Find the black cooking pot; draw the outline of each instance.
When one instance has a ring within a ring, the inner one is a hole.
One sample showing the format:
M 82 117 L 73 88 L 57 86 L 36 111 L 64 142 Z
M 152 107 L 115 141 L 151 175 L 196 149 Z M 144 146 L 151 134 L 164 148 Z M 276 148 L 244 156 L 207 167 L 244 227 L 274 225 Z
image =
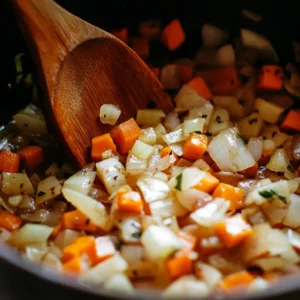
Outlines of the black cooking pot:
M 240 27 L 250 28 L 267 36 L 276 50 L 280 58 L 280 63 L 284 66 L 288 62 L 294 62 L 292 44 L 293 40 L 300 41 L 300 11 L 291 9 L 296 5 L 289 5 L 288 1 L 278 3 L 266 1 L 234 4 L 229 1 L 197 1 L 193 0 L 175 1 L 138 1 L 130 0 L 126 1 L 118 0 L 103 1 L 99 0 L 58 0 L 59 3 L 73 13 L 90 22 L 104 29 L 117 29 L 127 25 L 132 35 L 136 34 L 136 24 L 146 19 L 154 18 L 160 18 L 164 24 L 176 17 L 180 18 L 187 35 L 186 43 L 173 53 L 168 53 L 159 44 L 151 46 L 150 51 L 153 65 L 165 64 L 166 60 L 172 60 L 182 57 L 193 57 L 196 51 L 201 45 L 200 27 L 205 23 L 212 23 L 230 31 L 233 37 L 238 34 Z M 79 285 L 73 280 L 42 269 L 40 266 L 29 264 L 23 261 L 15 251 L 4 245 L 0 245 L 0 299 L 39 299 L 43 300 L 52 299 L 126 299 L 125 295 L 119 295 L 98 290 L 91 291 Z M 0 18 L 1 46 L 3 52 L 0 56 L 1 64 L 0 73 L 1 92 L 0 126 L 5 124 L 10 120 L 11 116 L 30 102 L 32 93 L 21 84 L 15 84 L 16 72 L 14 64 L 14 58 L 17 53 L 24 52 L 23 61 L 24 71 L 29 73 L 34 70 L 23 39 L 15 23 L 9 1 L 2 1 L 0 3 L 1 14 Z M 255 296 L 243 299 L 300 299 L 300 276 L 295 276 L 285 279 L 273 288 Z M 240 12 L 242 8 L 250 9 L 262 15 L 264 19 L 259 23 L 254 23 L 242 16 Z M 130 299 L 157 299 L 157 296 L 146 291 Z M 240 295 L 235 298 L 240 300 Z

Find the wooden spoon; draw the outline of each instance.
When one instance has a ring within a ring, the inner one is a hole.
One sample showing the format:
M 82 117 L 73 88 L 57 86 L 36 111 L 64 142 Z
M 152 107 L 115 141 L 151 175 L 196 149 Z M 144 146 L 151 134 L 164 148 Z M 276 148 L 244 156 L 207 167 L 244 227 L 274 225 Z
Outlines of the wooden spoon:
M 89 148 L 92 137 L 108 132 L 112 127 L 100 123 L 99 116 L 99 111 L 102 104 L 109 103 L 118 105 L 122 111 L 119 121 L 121 122 L 135 116 L 137 109 L 146 108 L 150 101 L 155 103 L 157 107 L 167 111 L 172 110 L 172 103 L 169 97 L 163 91 L 160 83 L 145 64 L 132 49 L 109 33 L 90 24 L 71 14 L 62 8 L 52 0 L 13 0 L 15 5 L 20 26 L 26 38 L 37 66 L 37 73 L 45 99 L 45 112 L 48 123 L 49 130 L 54 132 L 60 143 L 82 168 L 89 160 Z

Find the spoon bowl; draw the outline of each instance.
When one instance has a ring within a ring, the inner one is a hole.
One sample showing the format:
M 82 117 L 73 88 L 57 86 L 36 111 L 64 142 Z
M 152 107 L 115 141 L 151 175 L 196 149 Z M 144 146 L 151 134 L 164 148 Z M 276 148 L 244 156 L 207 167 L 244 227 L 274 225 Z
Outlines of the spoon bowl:
M 150 102 L 167 112 L 172 109 L 172 102 L 157 79 L 148 67 L 132 49 L 112 35 L 70 14 L 51 0 L 14 0 L 20 20 L 21 26 L 32 52 L 33 59 L 35 60 L 45 102 L 45 112 L 49 128 L 55 135 L 63 147 L 77 162 L 80 167 L 84 166 L 89 160 L 89 147 L 92 137 L 109 132 L 111 126 L 101 124 L 99 118 L 99 110 L 102 104 L 108 103 L 118 105 L 122 112 L 119 123 L 135 116 L 137 109 L 147 108 Z

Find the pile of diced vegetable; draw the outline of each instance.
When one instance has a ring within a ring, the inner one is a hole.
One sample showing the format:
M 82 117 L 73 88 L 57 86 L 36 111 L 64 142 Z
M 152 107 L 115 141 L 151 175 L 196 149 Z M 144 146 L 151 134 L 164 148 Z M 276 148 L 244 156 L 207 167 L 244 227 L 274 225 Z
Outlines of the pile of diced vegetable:
M 161 291 L 163 296 L 200 296 L 260 291 L 277 282 L 281 276 L 299 272 L 300 268 L 300 112 L 294 104 L 299 104 L 300 76 L 294 65 L 280 66 L 276 52 L 264 37 L 243 28 L 237 45 L 227 44 L 228 33 L 207 23 L 202 29 L 203 48 L 199 50 L 194 61 L 185 59 L 166 65 L 161 69 L 150 66 L 166 90 L 176 91 L 174 112 L 165 112 L 157 108 L 137 110 L 137 116 L 121 124 L 117 122 L 121 112 L 119 108 L 108 103 L 99 108 L 101 123 L 112 125 L 110 133 L 91 138 L 91 163 L 81 170 L 76 170 L 68 163 L 60 164 L 46 159 L 47 143 L 41 143 L 41 138 L 47 136 L 45 120 L 37 108 L 31 105 L 13 117 L 17 134 L 8 138 L 1 136 L 0 169 L 0 239 L 19 250 L 24 258 L 62 272 L 96 288 L 131 293 L 140 288 L 153 288 Z M 158 37 L 171 52 L 184 44 L 185 34 L 179 20 L 175 19 L 160 31 L 160 21 L 152 20 L 139 25 L 141 37 L 128 38 L 127 28 L 113 33 L 128 44 L 145 60 L 149 55 L 149 43 Z M 250 18 L 258 19 L 248 12 Z M 266 60 L 269 64 L 259 64 Z

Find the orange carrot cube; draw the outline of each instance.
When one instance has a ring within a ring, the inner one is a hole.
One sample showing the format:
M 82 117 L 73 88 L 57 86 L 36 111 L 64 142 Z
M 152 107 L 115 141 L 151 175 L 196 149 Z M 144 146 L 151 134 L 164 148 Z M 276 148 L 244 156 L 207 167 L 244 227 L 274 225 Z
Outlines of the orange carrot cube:
M 286 117 L 285 118 L 282 124 L 281 123 L 281 128 L 285 130 L 293 130 L 300 131 L 300 111 L 290 110 Z
M 0 172 L 5 172 L 16 173 L 19 171 L 20 157 L 19 155 L 5 149 L 0 152 Z
M 64 271 L 76 273 L 80 273 L 86 269 L 84 266 L 85 265 L 83 260 L 81 256 L 77 255 L 77 256 L 72 259 L 71 259 L 64 263 L 62 265 Z
M 174 257 L 169 258 L 167 261 L 167 267 L 170 277 L 175 278 L 188 274 L 192 272 L 193 266 L 191 258 L 189 256 L 189 252 L 185 250 L 178 251 L 180 252 L 175 253 Z
M 116 154 L 117 152 L 116 146 L 114 142 L 109 133 L 105 134 L 103 134 L 103 135 L 92 138 L 92 145 L 91 156 L 93 161 L 97 162 L 102 160 L 102 156 L 103 152 L 108 151 L 106 150 L 111 150 L 113 154 Z
M 262 70 L 259 77 L 258 84 L 257 86 L 258 90 L 271 91 L 277 91 L 281 90 L 283 83 L 283 71 L 281 67 L 274 65 L 265 65 L 262 69 Z
M 125 26 L 125 28 L 123 28 L 119 30 L 115 30 L 111 32 L 113 35 L 125 43 L 127 43 L 128 39 L 128 30 Z
M 131 191 L 123 193 L 118 193 L 117 198 L 117 209 L 120 211 L 124 212 L 141 213 L 141 212 L 143 209 L 143 203 L 141 197 L 139 193 L 134 191 Z
M 6 211 L 1 211 L 0 214 L 0 228 L 4 228 L 9 231 L 11 232 L 16 230 L 17 229 L 22 225 L 23 221 L 18 217 Z
M 215 230 L 217 235 L 225 246 L 228 248 L 232 248 L 236 246 L 245 240 L 248 236 L 252 234 L 252 229 L 250 225 L 242 218 L 240 214 L 239 214 L 220 222 L 215 225 Z
M 190 135 L 185 142 L 183 146 L 183 152 L 182 156 L 187 159 L 194 160 L 200 159 L 205 152 L 207 148 L 208 142 L 208 138 L 204 135 L 195 133 L 191 133 Z
M 222 183 L 220 183 L 216 189 L 214 191 L 212 195 L 215 198 L 219 197 L 224 199 L 230 201 L 230 210 L 236 210 L 242 208 L 244 205 L 243 201 L 244 197 L 243 192 L 241 189 L 228 184 Z
M 206 100 L 211 100 L 212 96 L 212 94 L 205 82 L 203 78 L 196 76 L 198 77 L 195 77 L 187 83 L 187 85 L 196 90 L 199 95 Z
M 191 250 L 189 251 L 194 250 L 195 246 L 196 246 L 196 242 L 197 240 L 195 236 L 187 232 L 183 231 L 179 231 L 177 234 L 180 239 L 183 240 L 184 244 L 184 249 Z
M 202 191 L 207 193 L 211 193 L 218 185 L 219 184 L 219 180 L 215 177 L 209 173 L 207 172 L 203 179 L 201 179 L 201 180 L 198 184 L 194 186 L 194 188 Z
M 178 19 L 175 19 L 169 23 L 163 30 L 161 34 L 161 41 L 165 46 L 167 48 L 170 50 L 174 50 L 180 46 L 185 40 L 185 34 L 180 22 Z
M 44 158 L 44 155 L 43 150 L 41 147 L 37 146 L 29 146 L 19 151 L 18 152 L 22 161 L 25 163 L 26 167 L 29 171 L 30 172 L 34 172 L 42 162 Z
M 249 272 L 245 271 L 241 271 L 229 275 L 222 280 L 219 286 L 220 286 L 222 290 L 228 293 L 232 293 L 236 292 L 236 289 L 242 288 L 246 288 L 248 285 L 254 281 L 254 276 L 252 276 Z

